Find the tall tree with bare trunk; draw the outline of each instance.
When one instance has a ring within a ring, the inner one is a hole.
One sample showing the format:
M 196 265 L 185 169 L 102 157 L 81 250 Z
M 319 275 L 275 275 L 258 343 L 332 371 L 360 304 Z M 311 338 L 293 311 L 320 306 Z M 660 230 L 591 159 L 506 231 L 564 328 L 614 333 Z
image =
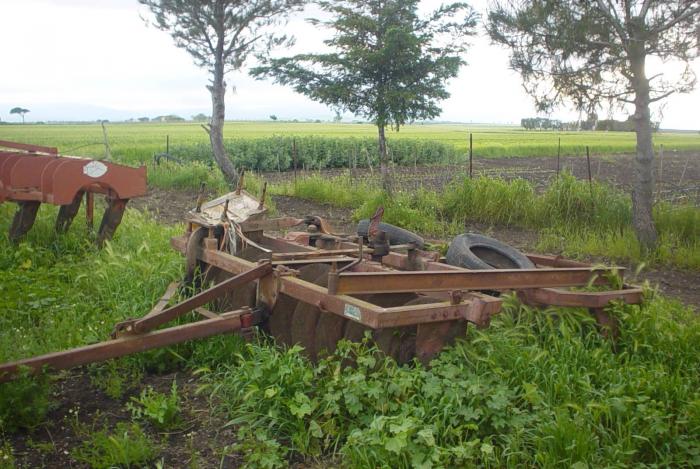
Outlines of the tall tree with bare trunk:
M 511 49 L 511 66 L 522 75 L 525 89 L 534 97 L 539 110 L 548 110 L 567 101 L 574 103 L 578 109 L 590 112 L 604 103 L 633 107 L 637 143 L 636 148 L 635 181 L 632 198 L 633 206 L 633 224 L 638 238 L 643 247 L 651 250 L 657 243 L 657 233 L 653 218 L 653 166 L 654 154 L 650 105 L 677 92 L 689 92 L 697 80 L 689 65 L 700 54 L 700 2 L 696 0 L 497 0 L 489 7 L 488 28 L 492 40 Z M 653 57 L 664 63 L 674 60 L 685 65 L 680 73 L 672 74 L 668 70 L 650 77 L 647 71 L 647 61 Z
M 212 101 L 212 114 L 210 125 L 205 127 L 210 137 L 214 158 L 228 183 L 235 187 L 240 173 L 226 154 L 223 139 L 223 130 L 225 118 L 225 98 L 226 86 L 225 77 L 228 72 L 241 69 L 250 56 L 264 56 L 272 47 L 290 44 L 292 38 L 279 32 L 279 27 L 285 23 L 289 14 L 302 7 L 306 0 L 138 0 L 150 9 L 154 16 L 153 24 L 160 29 L 170 33 L 178 47 L 185 49 L 194 59 L 196 64 L 207 69 L 211 75 L 209 87 Z
M 273 59 L 264 65 L 251 69 L 251 74 L 258 77 L 272 77 L 276 82 L 292 86 L 298 92 L 341 111 L 346 110 L 371 120 L 377 125 L 379 154 L 384 192 L 391 192 L 391 187 L 386 140 L 386 127 L 392 127 L 397 130 L 406 123 L 414 120 L 434 118 L 441 113 L 439 102 L 450 96 L 445 87 L 447 80 L 456 76 L 464 61 L 462 56 L 467 46 L 465 38 L 473 32 L 476 15 L 466 3 L 445 4 L 423 18 L 418 12 L 419 0 L 336 0 L 317 2 L 332 18 L 322 21 L 311 19 L 312 25 L 321 24 L 331 29 L 335 35 L 324 42 L 333 52 L 314 54 L 302 54 L 291 57 Z

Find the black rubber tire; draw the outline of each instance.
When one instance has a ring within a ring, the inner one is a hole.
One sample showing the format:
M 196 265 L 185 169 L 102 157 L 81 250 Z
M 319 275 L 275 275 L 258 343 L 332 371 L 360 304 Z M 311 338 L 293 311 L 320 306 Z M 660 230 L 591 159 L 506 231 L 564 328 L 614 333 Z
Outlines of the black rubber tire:
M 411 243 L 415 243 L 418 249 L 423 249 L 425 242 L 423 238 L 412 232 L 388 223 L 380 222 L 378 228 L 380 230 L 385 232 L 388 237 L 390 245 L 398 245 Z M 368 235 L 369 219 L 364 219 L 359 221 L 357 228 L 357 234 L 367 239 Z
M 496 268 L 507 269 L 532 269 L 536 266 L 523 254 L 513 247 L 492 238 L 476 233 L 467 233 L 455 237 L 449 246 L 446 257 L 447 264 L 474 270 L 487 270 Z

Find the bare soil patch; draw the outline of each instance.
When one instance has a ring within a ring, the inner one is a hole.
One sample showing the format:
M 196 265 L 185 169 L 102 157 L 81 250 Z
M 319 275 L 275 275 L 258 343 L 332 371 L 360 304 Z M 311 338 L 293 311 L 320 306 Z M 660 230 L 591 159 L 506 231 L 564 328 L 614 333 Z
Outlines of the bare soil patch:
M 89 375 L 84 369 L 78 369 L 68 373 L 55 384 L 52 400 L 57 407 L 49 413 L 44 424 L 32 432 L 19 432 L 9 438 L 19 468 L 51 468 L 55 467 L 78 468 L 90 467 L 72 457 L 72 452 L 82 444 L 84 438 L 76 429 L 76 422 L 98 430 L 106 428 L 111 431 L 120 422 L 129 422 L 133 420 L 126 406 L 132 396 L 137 395 L 141 390 L 129 392 L 122 399 L 112 399 L 100 389 L 92 385 Z M 228 454 L 227 446 L 235 442 L 234 429 L 225 426 L 226 421 L 212 412 L 210 404 L 204 396 L 196 394 L 197 381 L 186 372 L 161 375 L 145 375 L 141 387 L 151 386 L 161 393 L 169 393 L 172 382 L 176 380 L 180 397 L 184 423 L 182 428 L 168 432 L 160 432 L 144 422 L 141 426 L 147 435 L 156 443 L 158 450 L 156 461 L 163 461 L 163 467 L 213 467 L 234 468 L 242 466 L 240 458 L 234 454 Z
M 149 187 L 148 192 L 144 197 L 135 198 L 129 201 L 127 208 L 135 208 L 140 210 L 150 212 L 159 221 L 166 224 L 173 224 L 182 223 L 185 215 L 189 211 L 195 208 L 198 195 L 198 191 L 168 190 L 153 187 Z M 215 197 L 215 193 L 206 193 L 205 201 Z

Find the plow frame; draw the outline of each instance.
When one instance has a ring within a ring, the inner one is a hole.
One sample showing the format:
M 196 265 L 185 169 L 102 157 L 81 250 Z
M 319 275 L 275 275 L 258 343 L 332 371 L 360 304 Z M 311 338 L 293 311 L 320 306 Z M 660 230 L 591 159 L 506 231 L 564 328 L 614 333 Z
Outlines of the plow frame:
M 492 316 L 500 311 L 502 299 L 481 291 L 498 292 L 515 291 L 524 303 L 537 306 L 547 305 L 588 308 L 596 320 L 603 335 L 613 338 L 617 335 L 617 323 L 604 309 L 611 301 L 639 304 L 642 300 L 642 289 L 625 284 L 621 290 L 595 291 L 566 290 L 561 288 L 607 284 L 607 274 L 623 275 L 623 268 L 596 267 L 558 257 L 528 254 L 537 269 L 520 269 L 469 270 L 444 263 L 437 252 L 419 250 L 413 245 L 392 246 L 387 250 L 365 246 L 362 238 L 333 235 L 327 232 L 290 232 L 283 237 L 266 235 L 261 229 L 245 232 L 255 246 L 267 254 L 267 258 L 254 263 L 225 251 L 212 226 L 190 222 L 187 234 L 171 239 L 172 248 L 189 256 L 188 242 L 197 228 L 206 228 L 207 235 L 194 252 L 197 261 L 206 266 L 204 274 L 213 267 L 234 275 L 172 306 L 168 306 L 180 286 L 173 283 L 151 311 L 140 319 L 129 319 L 114 326 L 113 340 L 0 365 L 0 381 L 12 380 L 23 366 L 37 372 L 47 366 L 53 369 L 64 369 L 208 336 L 245 330 L 265 323 L 281 294 L 374 330 L 416 325 L 416 357 L 427 364 L 445 345 L 447 332 L 455 321 L 465 321 L 481 328 L 488 327 Z M 217 314 L 203 307 L 210 302 L 252 282 L 256 287 L 256 305 Z M 352 295 L 406 293 L 413 293 L 427 300 L 424 304 L 383 307 Z M 329 264 L 328 287 L 297 278 L 297 266 L 316 263 Z M 279 228 L 299 224 L 303 220 L 287 219 L 244 221 L 254 228 L 270 227 Z M 201 319 L 191 323 L 160 329 L 167 322 L 194 311 Z

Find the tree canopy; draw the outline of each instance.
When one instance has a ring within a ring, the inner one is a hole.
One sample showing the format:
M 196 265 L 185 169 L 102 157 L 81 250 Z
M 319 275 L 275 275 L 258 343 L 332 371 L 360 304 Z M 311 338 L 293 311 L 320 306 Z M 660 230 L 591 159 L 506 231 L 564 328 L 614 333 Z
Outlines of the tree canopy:
M 320 3 L 322 8 L 333 15 L 333 19 L 326 21 L 312 20 L 313 24 L 321 24 L 336 31 L 334 37 L 323 42 L 336 51 L 323 54 L 304 54 L 271 60 L 265 65 L 253 68 L 250 73 L 258 77 L 272 76 L 279 83 L 292 86 L 296 91 L 322 103 L 362 116 L 380 125 L 391 125 L 398 127 L 409 121 L 436 117 L 441 111 L 437 103 L 449 96 L 445 88 L 446 80 L 456 76 L 460 66 L 465 63 L 462 54 L 466 48 L 465 37 L 471 33 L 475 23 L 475 15 L 465 3 L 455 3 L 442 7 L 426 18 L 418 18 L 417 10 L 418 0 L 341 0 Z
M 17 114 L 21 115 L 22 121 L 23 124 L 25 121 L 25 114 L 31 112 L 29 111 L 31 110 L 20 107 L 15 107 L 10 110 L 10 114 Z
M 673 93 L 690 91 L 695 84 L 695 77 L 689 63 L 698 57 L 700 2 L 688 0 L 662 1 L 623 0 L 618 2 L 599 0 L 509 0 L 496 2 L 488 13 L 488 31 L 494 42 L 508 46 L 511 50 L 511 67 L 522 74 L 526 91 L 535 98 L 539 110 L 546 111 L 569 100 L 580 110 L 590 112 L 600 105 L 611 102 L 633 103 L 636 91 L 634 63 L 636 58 L 654 56 L 664 61 L 676 59 L 685 63 L 685 68 L 674 76 L 669 76 L 669 70 L 649 78 L 649 102 L 658 101 Z
M 697 81 L 689 63 L 700 55 L 700 3 L 696 0 L 498 0 L 491 5 L 488 17 L 488 31 L 493 41 L 511 49 L 511 67 L 521 74 L 525 88 L 534 98 L 539 111 L 548 111 L 558 105 L 571 102 L 580 110 L 592 115 L 603 104 L 622 107 L 628 104 L 634 105 L 633 121 L 637 139 L 636 178 L 633 193 L 633 222 L 637 236 L 644 247 L 653 248 L 656 243 L 657 235 L 653 219 L 653 148 L 650 104 L 664 99 L 673 93 L 690 91 Z M 681 72 L 673 75 L 666 66 L 663 73 L 647 77 L 647 59 L 654 56 L 661 62 L 676 61 L 686 65 Z
M 379 150 L 382 162 L 382 172 L 386 176 L 386 150 L 384 140 L 384 130 L 388 125 L 398 130 L 405 123 L 415 120 L 434 118 L 442 112 L 438 102 L 447 98 L 446 81 L 455 76 L 464 63 L 463 54 L 467 48 L 466 39 L 472 32 L 477 18 L 472 9 L 462 2 L 444 5 L 423 19 L 417 12 L 418 0 L 339 0 L 319 2 L 321 8 L 332 17 L 328 20 L 311 19 L 312 24 L 327 27 L 333 31 L 334 36 L 324 42 L 332 51 L 325 53 L 311 53 L 273 59 L 251 70 L 251 74 L 259 78 L 271 77 L 278 83 L 291 86 L 294 90 L 335 109 L 351 112 L 374 122 L 379 129 Z
M 224 78 L 228 72 L 240 69 L 251 55 L 262 56 L 275 46 L 290 43 L 290 37 L 280 31 L 279 26 L 284 22 L 287 15 L 304 4 L 306 0 L 257 0 L 251 1 L 229 0 L 138 0 L 153 12 L 155 26 L 170 33 L 177 47 L 185 49 L 194 59 L 197 65 L 207 69 L 211 74 L 211 82 L 208 88 L 211 94 L 213 111 L 209 128 L 205 127 L 210 137 L 214 158 L 225 177 L 231 185 L 235 185 L 239 174 L 225 152 L 223 142 L 223 125 L 225 118 L 225 98 L 226 85 Z

